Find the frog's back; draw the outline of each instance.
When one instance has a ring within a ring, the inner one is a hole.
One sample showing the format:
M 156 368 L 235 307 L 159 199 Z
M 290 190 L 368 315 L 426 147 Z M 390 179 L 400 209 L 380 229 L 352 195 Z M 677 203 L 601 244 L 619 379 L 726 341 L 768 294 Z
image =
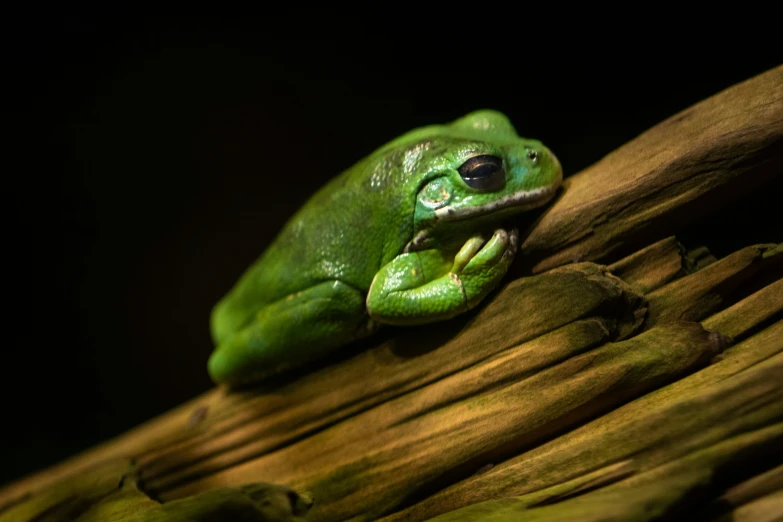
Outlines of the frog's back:
M 329 280 L 339 280 L 363 291 L 368 289 L 374 275 L 381 265 L 386 238 L 382 226 L 375 226 L 383 217 L 383 210 L 378 203 L 361 195 L 362 176 L 353 171 L 347 171 L 331 181 L 314 195 L 285 225 L 271 245 L 243 277 L 238 286 L 257 287 L 259 299 L 263 293 L 263 304 L 268 304 L 286 296 Z
M 217 305 L 213 311 L 212 324 L 216 339 L 233 332 L 249 321 L 256 312 L 265 306 L 291 295 L 327 281 L 341 281 L 366 294 L 374 276 L 382 265 L 401 250 L 409 238 L 412 222 L 413 203 L 400 200 L 392 191 L 384 190 L 391 183 L 373 185 L 373 168 L 378 161 L 373 161 L 374 155 L 358 163 L 332 180 L 314 195 L 286 224 L 275 239 L 260 257 L 243 275 L 231 291 Z

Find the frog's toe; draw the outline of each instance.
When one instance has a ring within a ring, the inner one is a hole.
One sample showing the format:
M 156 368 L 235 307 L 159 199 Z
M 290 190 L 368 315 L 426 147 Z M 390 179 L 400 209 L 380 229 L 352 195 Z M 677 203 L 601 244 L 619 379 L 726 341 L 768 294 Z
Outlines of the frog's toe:
M 213 381 L 219 384 L 227 383 L 233 378 L 242 367 L 242 365 L 246 358 L 238 357 L 227 349 L 219 346 L 211 355 L 208 361 L 208 372 Z
M 519 232 L 517 228 L 513 228 L 508 234 L 509 240 L 509 246 L 515 253 L 518 248 L 519 236 Z
M 509 245 L 510 241 L 508 232 L 503 229 L 497 229 L 491 238 L 472 259 L 468 266 L 474 268 L 491 266 L 501 261 Z
M 242 385 L 258 381 L 281 372 L 288 368 L 292 364 L 285 358 L 280 356 L 278 348 L 286 348 L 283 344 L 265 336 L 267 324 L 252 325 L 219 346 L 211 355 L 208 362 L 208 371 L 213 381 L 219 384 Z

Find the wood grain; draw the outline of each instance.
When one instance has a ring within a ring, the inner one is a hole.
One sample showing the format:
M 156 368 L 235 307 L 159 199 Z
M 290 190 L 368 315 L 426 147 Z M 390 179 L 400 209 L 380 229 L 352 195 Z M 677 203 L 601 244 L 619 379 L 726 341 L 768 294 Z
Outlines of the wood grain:
M 504 520 L 650 520 L 656 517 L 699 517 L 706 520 L 774 520 L 780 513 L 780 472 L 783 455 L 783 249 L 775 236 L 717 259 L 705 249 L 679 244 L 676 234 L 688 225 L 740 199 L 754 198 L 771 179 L 783 175 L 783 65 L 720 93 L 659 124 L 590 167 L 568 178 L 559 197 L 530 228 L 508 281 L 475 311 L 439 325 L 389 329 L 326 360 L 259 387 L 234 390 L 219 387 L 117 438 L 0 490 L 0 522 L 116 519 L 120 522 L 222 520 L 300 520 L 311 495 L 316 500 L 306 520 L 475 520 L 478 516 Z

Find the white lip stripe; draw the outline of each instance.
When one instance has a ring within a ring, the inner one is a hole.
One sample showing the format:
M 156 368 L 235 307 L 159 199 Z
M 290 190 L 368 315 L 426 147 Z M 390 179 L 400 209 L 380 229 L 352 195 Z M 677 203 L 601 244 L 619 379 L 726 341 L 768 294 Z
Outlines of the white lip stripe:
M 501 208 L 529 203 L 537 203 L 545 199 L 553 194 L 559 186 L 555 185 L 511 194 L 493 202 L 481 206 L 464 208 L 457 210 L 450 207 L 444 207 L 435 211 L 435 215 L 438 220 L 448 220 L 459 219 L 476 215 L 488 213 Z

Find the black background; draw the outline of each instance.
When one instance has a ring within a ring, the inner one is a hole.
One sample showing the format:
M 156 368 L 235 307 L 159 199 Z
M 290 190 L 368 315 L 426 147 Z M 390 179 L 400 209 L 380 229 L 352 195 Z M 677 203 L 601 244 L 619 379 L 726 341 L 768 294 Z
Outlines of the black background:
M 207 322 L 210 308 L 264 248 L 287 218 L 325 181 L 388 140 L 416 126 L 448 121 L 481 107 L 505 111 L 521 135 L 541 139 L 559 156 L 567 175 L 578 171 L 659 121 L 724 88 L 778 65 L 781 57 L 769 52 L 744 53 L 735 59 L 704 44 L 686 51 L 627 54 L 634 41 L 618 41 L 599 50 L 576 41 L 546 55 L 546 40 L 495 42 L 478 38 L 457 39 L 450 33 L 425 41 L 411 40 L 397 31 L 356 34 L 347 26 L 316 32 L 282 18 L 229 20 L 55 16 L 16 27 L 9 82 L 21 88 L 12 100 L 12 150 L 21 160 L 5 174 L 10 213 L 7 237 L 12 315 L 8 315 L 2 396 L 6 403 L 0 483 L 46 466 L 148 419 L 211 387 L 204 365 L 211 350 Z M 741 207 L 722 220 L 750 228 L 746 243 L 777 239 L 771 210 Z

